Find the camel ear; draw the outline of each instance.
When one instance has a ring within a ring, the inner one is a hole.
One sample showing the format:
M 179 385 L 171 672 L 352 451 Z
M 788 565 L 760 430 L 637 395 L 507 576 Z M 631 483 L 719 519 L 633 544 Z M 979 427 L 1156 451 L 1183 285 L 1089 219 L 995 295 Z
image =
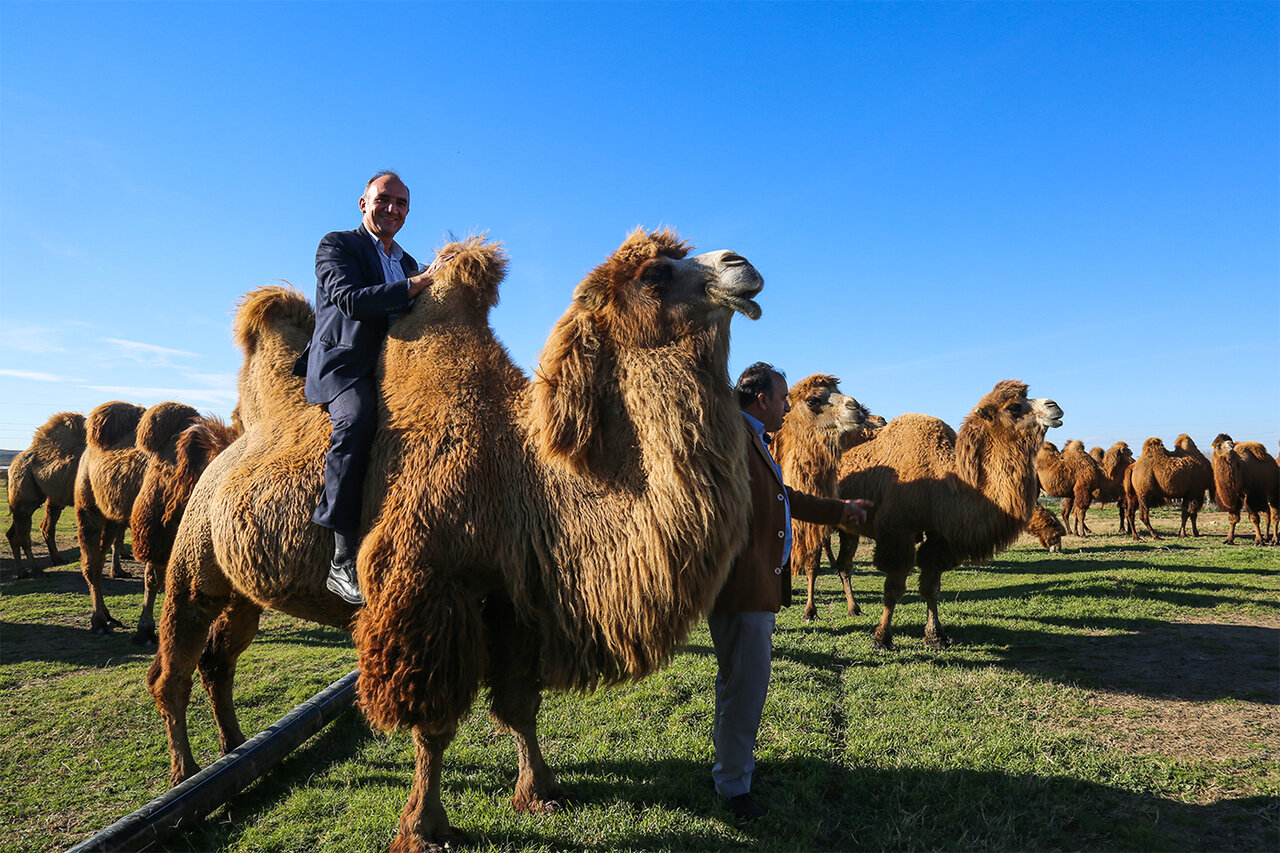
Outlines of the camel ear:
M 601 342 L 588 313 L 574 312 L 562 318 L 553 330 L 543 351 L 533 387 L 532 414 L 536 429 L 539 452 L 549 458 L 559 458 L 580 471 L 587 467 L 586 455 L 596 436 L 598 409 L 596 383 L 601 357 Z

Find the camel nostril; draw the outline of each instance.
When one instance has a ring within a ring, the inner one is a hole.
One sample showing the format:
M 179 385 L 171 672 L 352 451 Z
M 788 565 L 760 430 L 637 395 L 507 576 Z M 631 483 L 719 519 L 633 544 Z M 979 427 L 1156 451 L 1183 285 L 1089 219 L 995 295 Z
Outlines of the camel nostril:
M 721 263 L 727 266 L 731 266 L 744 265 L 748 263 L 745 258 L 731 251 L 726 251 L 724 255 L 721 258 Z

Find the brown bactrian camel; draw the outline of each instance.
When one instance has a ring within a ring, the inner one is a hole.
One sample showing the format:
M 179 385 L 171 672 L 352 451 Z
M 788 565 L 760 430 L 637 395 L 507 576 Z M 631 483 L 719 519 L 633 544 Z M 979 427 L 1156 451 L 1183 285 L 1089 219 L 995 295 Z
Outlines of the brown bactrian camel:
M 156 644 L 153 612 L 155 595 L 163 584 L 171 548 L 187 502 L 200 474 L 212 459 L 238 436 L 239 429 L 228 426 L 216 416 L 201 416 L 195 409 L 180 403 L 167 402 L 151 407 L 143 416 L 138 427 L 137 444 L 145 453 L 146 465 L 140 488 L 132 507 L 129 525 L 132 532 L 134 556 L 145 564 L 145 599 L 135 634 L 138 643 Z
M 109 613 L 101 590 L 101 580 L 106 550 L 111 543 L 120 541 L 131 520 L 134 504 L 142 487 L 148 461 L 148 445 L 158 446 L 186 427 L 198 413 L 181 403 L 165 402 L 147 409 L 128 403 L 114 401 L 97 406 L 87 418 L 87 444 L 78 467 L 74 494 L 81 559 L 81 569 L 87 583 L 93 608 L 90 628 L 95 633 L 110 633 L 122 624 Z M 144 571 L 144 604 L 134 636 L 135 642 L 154 642 L 154 599 L 163 580 L 149 564 Z M 117 548 L 110 577 L 131 577 L 120 568 Z
M 1149 510 L 1171 500 L 1181 500 L 1181 524 L 1178 536 L 1185 537 L 1187 524 L 1190 519 L 1192 535 L 1198 537 L 1197 516 L 1205 501 L 1206 493 L 1214 488 L 1212 467 L 1187 434 L 1180 434 L 1176 440 L 1174 451 L 1169 452 L 1158 437 L 1149 438 L 1144 443 L 1141 455 L 1129 469 L 1126 485 L 1127 519 L 1134 540 L 1141 539 L 1135 524 L 1135 515 L 1141 519 L 1154 539 L 1160 538 L 1151 525 Z
M 441 250 L 456 253 L 408 313 L 392 325 L 378 373 L 384 399 L 364 495 L 366 533 L 357 560 L 366 602 L 356 618 L 360 705 L 374 725 L 411 730 L 417 755 L 414 783 L 393 849 L 434 849 L 457 840 L 440 800 L 441 758 L 482 685 L 488 685 L 491 715 L 515 735 L 519 767 L 513 804 L 522 811 L 555 811 L 566 795 L 543 760 L 535 731 L 542 689 L 582 691 L 643 677 L 668 660 L 693 623 L 708 610 L 747 534 L 747 433 L 727 376 L 730 319 L 735 310 L 756 318 L 762 279 L 745 259 L 724 250 L 690 258 L 687 245 L 669 231 L 637 232 L 577 286 L 572 304 L 553 329 L 531 384 L 514 364 L 487 324 L 507 262 L 499 246 L 474 238 Z M 230 700 L 230 672 L 266 605 L 333 625 L 347 625 L 353 610 L 323 588 L 332 541 L 308 520 L 320 490 L 328 418 L 301 405 L 300 383 L 287 378 L 289 359 L 271 322 L 249 335 L 243 307 L 235 323 L 247 356 L 241 382 L 242 409 L 254 374 L 266 386 L 249 391 L 277 402 L 243 412 L 246 434 L 210 464 L 192 496 L 171 555 L 159 650 L 148 679 L 169 731 L 175 784 L 197 770 L 187 739 L 185 711 L 197 659 L 213 700 L 225 750 L 241 739 Z M 205 629 L 217 619 L 204 656 Z
M 1053 512 L 1043 506 L 1041 502 L 1037 501 L 1026 527 L 1027 531 L 1037 538 L 1041 545 L 1051 553 L 1058 553 L 1062 552 L 1061 541 L 1066 532 L 1066 528 Z
M 1255 529 L 1255 544 L 1260 545 L 1280 540 L 1280 468 L 1261 443 L 1249 441 L 1235 442 L 1228 434 L 1220 434 L 1213 440 L 1211 463 L 1213 471 L 1215 501 L 1219 509 L 1228 513 L 1229 531 L 1225 544 L 1233 544 L 1242 508 L 1246 510 Z M 1264 513 L 1268 516 L 1264 535 L 1259 516 Z M 1274 523 L 1277 536 L 1271 535 Z
M 1092 499 L 1096 503 L 1116 502 L 1118 510 L 1120 534 L 1126 532 L 1126 502 L 1124 480 L 1125 471 L 1133 464 L 1133 453 L 1125 441 L 1117 441 L 1105 452 L 1099 447 L 1091 448 L 1090 455 L 1098 463 L 1103 478 L 1093 492 Z
M 145 452 L 136 446 L 137 427 L 145 409 L 126 402 L 113 401 L 101 404 L 91 411 L 86 421 L 87 443 L 77 469 L 74 498 L 82 573 L 88 586 L 93 609 L 90 627 L 94 633 L 110 633 L 122 624 L 110 615 L 103 598 L 101 580 L 106 551 L 123 533 L 127 527 L 134 500 L 140 487 L 146 463 Z M 114 559 L 110 577 L 131 577 Z
M 936 613 L 942 573 L 963 563 L 983 562 L 1015 541 L 1030 520 L 1040 488 L 1032 461 L 1049 427 L 1061 426 L 1062 409 L 1050 399 L 1027 399 L 1027 385 L 1017 380 L 1003 380 L 978 402 L 961 427 L 959 435 L 940 419 L 918 414 L 903 415 L 890 421 L 873 440 L 849 450 L 841 459 L 839 489 L 840 497 L 861 496 L 874 502 L 865 522 L 851 527 L 855 533 L 875 539 L 873 566 L 886 574 L 883 615 L 874 633 L 873 646 L 878 649 L 893 649 L 891 619 L 914 563 L 920 570 L 919 589 L 927 609 L 925 642 L 940 649 L 951 644 Z
M 1043 442 L 1034 459 L 1035 470 L 1043 493 L 1049 496 L 1063 498 L 1062 519 L 1071 533 L 1082 537 L 1091 532 L 1085 522 L 1085 516 L 1091 503 L 1093 491 L 1101 485 L 1103 477 L 1099 464 L 1086 452 L 1082 442 L 1077 439 L 1067 442 L 1060 454 L 1053 442 Z
M 40 576 L 42 572 L 32 553 L 31 526 L 34 512 L 41 504 L 45 503 L 45 515 L 40 526 L 53 566 L 63 563 L 56 542 L 56 524 L 64 507 L 73 505 L 76 470 L 86 445 L 85 417 L 79 413 L 62 412 L 53 415 L 35 432 L 32 443 L 12 460 L 8 472 L 7 496 L 12 522 L 6 534 L 14 557 L 15 574 L 19 577 Z M 22 553 L 26 556 L 27 569 L 23 567 Z
M 837 469 L 841 454 L 855 443 L 866 440 L 873 434 L 868 410 L 855 399 L 839 391 L 839 378 L 826 374 L 814 374 L 792 385 L 788 393 L 791 408 L 773 439 L 770 448 L 782 472 L 784 482 L 800 492 L 825 497 L 836 497 Z M 806 622 L 816 619 L 815 586 L 824 547 L 834 528 L 792 520 L 791 573 L 796 576 L 803 575 L 807 578 L 807 597 L 803 617 Z M 848 613 L 856 616 L 861 611 L 853 597 L 847 570 L 841 577 Z

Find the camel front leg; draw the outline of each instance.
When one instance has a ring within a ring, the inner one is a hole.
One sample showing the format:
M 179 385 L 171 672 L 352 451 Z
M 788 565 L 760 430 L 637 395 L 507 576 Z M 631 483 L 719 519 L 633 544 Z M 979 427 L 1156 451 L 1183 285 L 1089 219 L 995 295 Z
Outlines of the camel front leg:
M 918 583 L 920 594 L 926 605 L 927 613 L 924 636 L 926 645 L 940 649 L 949 647 L 952 642 L 944 630 L 938 614 L 938 604 L 941 576 L 943 572 L 952 568 L 959 562 L 945 541 L 937 538 L 928 538 L 917 550 L 917 564 L 921 570 Z
M 390 846 L 390 853 L 435 853 L 456 847 L 466 840 L 458 830 L 450 825 L 440 797 L 442 760 L 445 751 L 456 734 L 456 724 L 436 730 L 423 725 L 413 727 L 415 751 L 415 774 L 411 791 L 400 818 L 398 834 Z
M 894 650 L 892 635 L 892 619 L 893 611 L 905 592 L 906 580 L 911 571 L 915 556 L 915 536 L 909 532 L 890 534 L 882 533 L 877 540 L 873 560 L 875 567 L 886 574 L 884 589 L 884 608 L 881 619 L 873 635 L 872 648 L 879 650 Z
M 112 567 L 110 576 L 114 579 L 128 579 L 133 575 L 122 567 L 122 563 L 124 547 L 124 533 L 128 524 L 120 524 L 113 543 L 110 545 L 112 554 Z
M 489 680 L 491 696 L 490 714 L 494 721 L 513 735 L 517 752 L 518 772 L 512 804 L 516 812 L 555 813 L 568 805 L 569 796 L 545 761 L 537 735 L 537 716 L 540 708 L 542 683 L 538 674 L 540 650 L 537 634 L 519 623 L 510 601 L 492 595 L 485 605 L 484 616 L 488 630 Z
M 1160 538 L 1151 524 L 1149 510 L 1146 504 L 1140 501 L 1138 508 L 1140 518 L 1152 536 L 1153 540 L 1159 540 Z M 1131 525 L 1135 541 L 1140 538 L 1136 528 L 1132 524 L 1132 515 L 1131 518 Z
M 1227 537 L 1224 541 L 1224 544 L 1234 544 L 1235 532 L 1236 527 L 1239 521 L 1239 514 L 1234 512 L 1228 512 L 1229 531 Z
M 861 615 L 861 609 L 854 598 L 851 586 L 850 573 L 846 570 L 839 572 L 839 575 L 846 600 L 847 612 L 848 616 L 857 616 Z
M 1248 510 L 1250 519 L 1255 530 L 1255 534 L 1254 545 L 1264 545 L 1266 540 L 1263 535 L 1260 520 L 1260 513 L 1251 508 Z
M 853 616 L 862 615 L 862 611 L 853 596 L 851 588 L 851 567 L 859 545 L 859 536 L 837 529 L 836 534 L 839 545 L 839 558 L 831 560 L 832 564 L 840 577 L 845 593 L 848 615 Z M 828 557 L 831 557 L 828 543 Z
M 221 750 L 225 754 L 242 745 L 245 741 L 234 706 L 234 680 L 238 658 L 255 638 L 262 609 L 247 599 L 233 592 L 229 603 L 222 611 L 209 631 L 208 640 L 198 662 L 202 682 L 209 696 L 219 734 Z
M 155 628 L 154 611 L 155 601 L 161 584 L 159 577 L 163 574 L 149 561 L 144 568 L 144 600 L 135 631 L 132 640 L 135 644 L 145 646 L 154 646 L 158 643 Z
M 50 500 L 46 500 L 44 517 L 40 525 L 40 529 L 45 541 L 51 561 L 51 567 L 57 566 L 63 563 L 62 557 L 57 547 L 56 538 L 56 526 L 62 511 L 62 506 Z M 32 573 L 38 575 L 43 573 L 36 567 Z M 30 546 L 30 541 L 28 536 L 28 549 Z

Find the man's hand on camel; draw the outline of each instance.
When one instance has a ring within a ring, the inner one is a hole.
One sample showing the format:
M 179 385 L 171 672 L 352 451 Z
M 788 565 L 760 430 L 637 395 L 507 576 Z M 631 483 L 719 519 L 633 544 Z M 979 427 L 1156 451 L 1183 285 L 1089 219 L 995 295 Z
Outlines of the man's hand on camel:
M 867 511 L 874 505 L 871 500 L 863 499 L 846 500 L 843 515 L 841 521 L 842 524 L 859 524 L 865 522 Z

